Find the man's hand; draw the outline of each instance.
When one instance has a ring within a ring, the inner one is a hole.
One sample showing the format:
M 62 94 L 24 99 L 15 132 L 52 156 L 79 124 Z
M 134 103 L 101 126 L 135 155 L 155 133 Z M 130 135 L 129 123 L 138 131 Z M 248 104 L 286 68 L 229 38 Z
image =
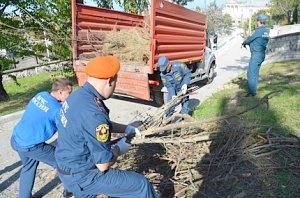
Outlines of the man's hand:
M 135 135 L 136 138 L 142 138 L 142 135 L 139 129 L 130 125 L 127 125 L 126 130 L 125 128 L 125 133 L 128 135 Z
M 182 85 L 181 90 L 182 94 L 186 94 L 187 92 L 187 84 L 183 84 L 185 85 Z
M 124 138 L 123 138 L 116 143 L 116 146 L 120 147 L 119 148 L 119 155 L 122 155 L 128 152 L 131 147 L 131 144 L 127 143 L 126 140 L 127 140 L 125 136 Z

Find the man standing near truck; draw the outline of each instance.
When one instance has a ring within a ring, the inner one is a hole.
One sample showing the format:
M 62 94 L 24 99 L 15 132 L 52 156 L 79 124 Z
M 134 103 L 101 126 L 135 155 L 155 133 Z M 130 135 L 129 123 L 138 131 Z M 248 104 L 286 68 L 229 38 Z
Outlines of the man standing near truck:
M 140 131 L 133 126 L 120 124 L 110 121 L 109 114 L 109 109 L 105 106 L 104 101 L 112 96 L 117 82 L 117 74 L 120 68 L 120 63 L 118 59 L 112 56 L 104 56 L 92 59 L 86 66 L 87 82 L 73 93 L 68 98 L 63 105 L 60 115 L 60 121 L 58 127 L 58 134 L 57 146 L 55 154 L 58 164 L 58 170 L 59 176 L 66 188 L 72 191 L 75 197 L 95 197 L 102 194 L 112 197 L 133 198 L 156 198 L 157 196 L 153 188 L 149 182 L 144 176 L 134 172 L 115 169 L 111 167 L 116 161 L 119 156 L 128 152 L 131 146 L 126 137 L 122 138 L 116 145 L 111 145 L 111 132 L 124 133 L 127 135 L 141 136 Z
M 250 46 L 251 56 L 248 68 L 247 74 L 248 92 L 245 96 L 246 97 L 252 97 L 256 95 L 260 67 L 265 58 L 265 54 L 267 43 L 268 45 L 269 37 L 269 31 L 265 26 L 267 18 L 267 16 L 261 14 L 256 17 L 257 21 L 257 28 L 256 28 L 254 33 L 245 40 L 242 44 L 243 48 L 247 45 L 249 45 Z
M 173 97 L 179 94 L 183 94 L 183 95 L 187 93 L 187 87 L 190 83 L 191 79 L 191 72 L 190 70 L 185 63 L 177 61 L 171 62 L 170 62 L 166 56 L 161 56 L 158 60 L 158 64 L 161 74 L 161 78 L 164 85 L 167 88 L 168 94 L 167 102 L 171 101 Z M 182 108 L 180 112 L 182 114 L 188 114 L 189 112 L 189 97 L 187 96 L 183 98 L 181 102 Z M 172 107 L 167 113 L 166 111 L 166 116 L 168 117 L 172 115 L 176 107 Z

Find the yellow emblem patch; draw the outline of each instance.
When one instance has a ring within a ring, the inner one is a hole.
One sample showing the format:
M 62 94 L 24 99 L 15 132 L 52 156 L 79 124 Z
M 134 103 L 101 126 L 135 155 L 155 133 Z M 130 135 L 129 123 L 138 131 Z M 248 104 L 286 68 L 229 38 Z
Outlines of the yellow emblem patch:
M 109 126 L 106 124 L 103 124 L 99 125 L 96 129 L 96 137 L 98 141 L 103 142 L 107 142 L 109 138 L 110 133 L 109 130 Z

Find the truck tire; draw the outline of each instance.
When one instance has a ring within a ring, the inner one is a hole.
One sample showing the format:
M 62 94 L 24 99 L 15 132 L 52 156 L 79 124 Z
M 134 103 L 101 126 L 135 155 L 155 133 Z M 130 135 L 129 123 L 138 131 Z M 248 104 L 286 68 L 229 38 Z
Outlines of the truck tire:
M 153 93 L 153 100 L 158 106 L 162 106 L 163 105 L 167 102 L 167 98 L 168 94 L 167 92 L 155 91 Z
M 207 76 L 206 84 L 210 84 L 213 80 L 214 79 L 214 75 L 215 63 L 212 63 L 209 70 L 208 77 Z

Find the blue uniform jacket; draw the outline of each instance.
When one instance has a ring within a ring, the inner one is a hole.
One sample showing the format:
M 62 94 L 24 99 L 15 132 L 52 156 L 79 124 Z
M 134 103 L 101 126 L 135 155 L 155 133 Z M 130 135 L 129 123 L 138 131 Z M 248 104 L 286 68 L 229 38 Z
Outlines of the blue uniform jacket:
M 22 117 L 18 124 L 14 127 L 12 136 L 17 144 L 20 148 L 30 148 L 47 140 L 57 131 L 57 125 L 59 114 L 61 107 L 61 103 L 48 92 L 40 92 L 32 98 L 28 104 Z
M 176 95 L 177 92 L 180 91 L 182 85 L 186 84 L 189 85 L 191 80 L 191 73 L 190 69 L 185 65 L 187 64 L 177 61 L 173 61 L 175 62 L 171 62 L 171 71 L 167 73 L 161 73 L 161 78 L 164 85 L 167 88 L 169 97 L 170 96 L 172 96 Z
M 254 33 L 246 39 L 243 43 L 243 45 L 249 45 L 251 53 L 256 53 L 260 54 L 264 56 L 265 54 L 266 47 L 268 43 L 269 39 L 269 31 L 265 26 L 261 26 L 256 28 Z
M 95 164 L 100 164 L 112 161 L 114 157 L 111 147 L 110 138 L 110 131 L 112 127 L 109 117 L 109 111 L 103 102 L 102 98 L 92 85 L 87 82 L 84 86 L 73 92 L 63 104 L 60 114 L 60 121 L 58 125 L 58 140 L 55 155 L 59 168 L 70 173 L 75 173 L 85 171 L 96 168 Z

